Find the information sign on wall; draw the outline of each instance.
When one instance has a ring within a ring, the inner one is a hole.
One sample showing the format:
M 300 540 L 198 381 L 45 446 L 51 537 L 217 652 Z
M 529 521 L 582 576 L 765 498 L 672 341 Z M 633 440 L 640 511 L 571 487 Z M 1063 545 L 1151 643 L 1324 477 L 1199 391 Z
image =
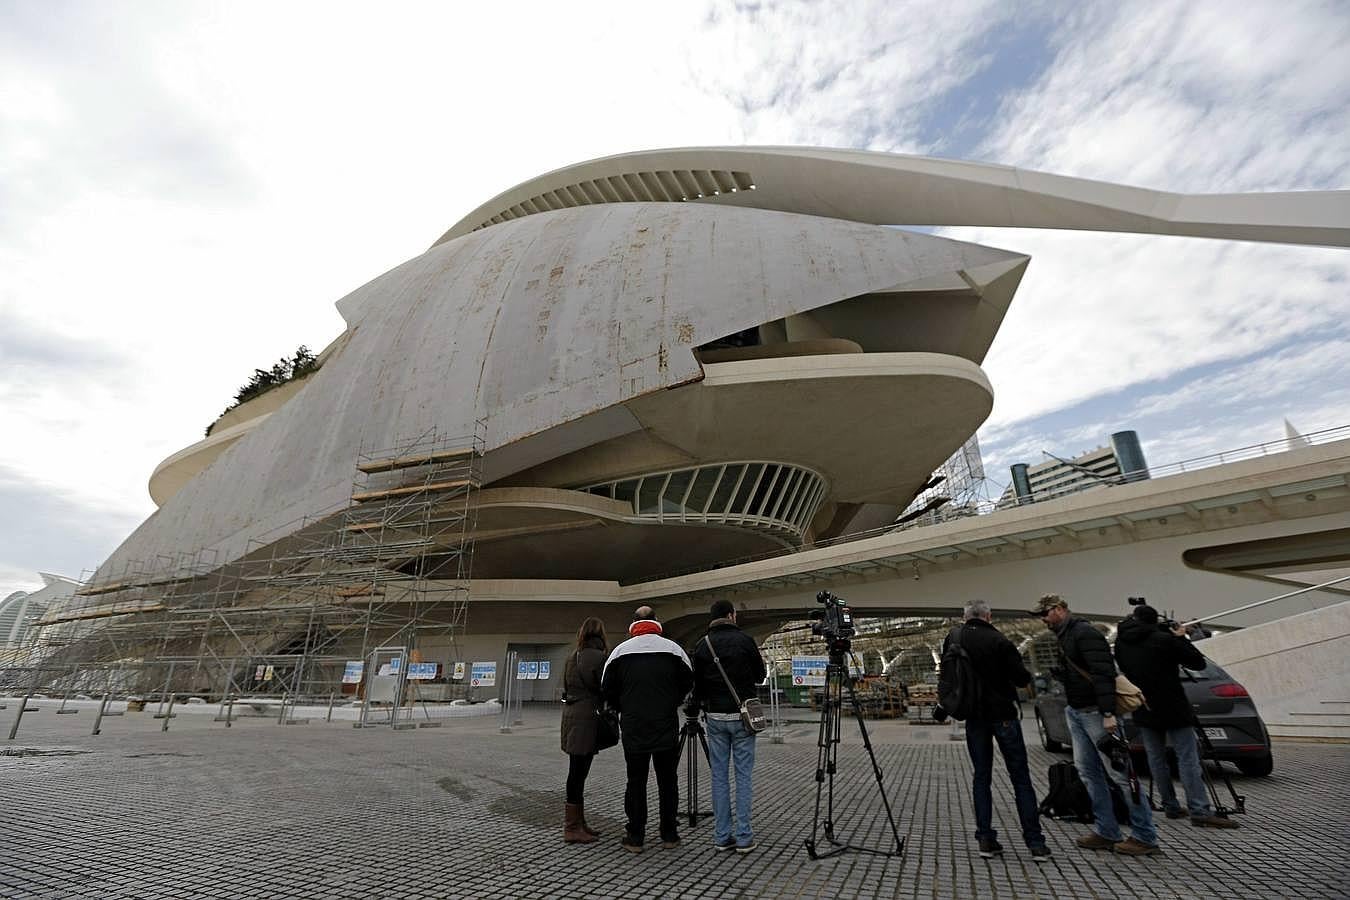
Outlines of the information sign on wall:
M 470 684 L 473 687 L 495 687 L 497 665 L 495 661 L 491 662 L 472 662 Z
M 795 656 L 791 658 L 792 682 L 793 686 L 824 686 L 828 661 L 828 656 Z
M 273 665 L 267 665 L 264 671 L 263 678 L 264 682 L 273 680 L 275 672 Z
M 526 663 L 527 670 L 525 677 L 529 680 L 537 680 L 539 677 L 539 661 L 530 661 Z
M 364 663 L 361 661 L 346 661 L 342 681 L 343 684 L 359 684 L 363 676 Z
M 432 680 L 437 676 L 438 666 L 437 662 L 421 662 L 419 663 L 410 663 L 408 667 L 407 678 L 410 680 Z
M 550 661 L 545 660 L 538 663 L 538 674 L 537 676 L 539 680 L 548 680 L 550 677 Z
M 458 661 L 453 664 L 452 679 L 457 680 L 464 680 L 466 665 L 463 661 Z

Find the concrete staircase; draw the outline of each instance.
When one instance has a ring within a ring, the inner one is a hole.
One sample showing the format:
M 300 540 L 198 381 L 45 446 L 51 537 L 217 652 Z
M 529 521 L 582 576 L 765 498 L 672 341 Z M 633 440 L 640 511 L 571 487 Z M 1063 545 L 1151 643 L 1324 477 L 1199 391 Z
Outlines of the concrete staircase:
M 1196 646 L 1248 689 L 1273 738 L 1342 742 L 1350 742 L 1350 600 L 1204 640 Z
M 1321 700 L 1317 708 L 1306 710 L 1290 710 L 1287 722 L 1266 722 L 1273 737 L 1314 738 L 1350 742 L 1350 700 Z

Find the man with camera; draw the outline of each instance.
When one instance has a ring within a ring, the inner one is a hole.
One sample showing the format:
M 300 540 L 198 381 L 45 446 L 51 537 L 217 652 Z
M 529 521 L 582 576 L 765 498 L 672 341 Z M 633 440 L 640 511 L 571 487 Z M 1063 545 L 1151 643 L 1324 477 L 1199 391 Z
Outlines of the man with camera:
M 733 850 L 748 854 L 755 846 L 751 825 L 752 773 L 755 757 L 756 735 L 741 721 L 740 700 L 758 697 L 758 684 L 765 678 L 766 668 L 755 641 L 738 628 L 734 604 L 720 598 L 711 605 L 712 620 L 707 636 L 699 641 L 693 652 L 694 694 L 685 714 L 696 717 L 700 709 L 705 711 L 714 816 L 714 846 L 717 851 Z M 728 766 L 735 762 L 735 834 L 732 833 L 732 811 Z
M 1149 806 L 1140 793 L 1127 784 L 1122 787 L 1128 809 L 1132 836 L 1123 840 L 1107 780 L 1111 777 L 1099 753 L 1099 747 L 1123 743 L 1116 717 L 1116 665 L 1105 637 L 1087 621 L 1071 615 L 1065 601 L 1057 594 L 1045 594 L 1031 612 L 1056 634 L 1061 665 L 1055 674 L 1064 684 L 1067 699 L 1065 715 L 1073 746 L 1074 764 L 1091 797 L 1095 823 L 1093 832 L 1078 839 L 1076 844 L 1085 849 L 1113 849 L 1116 853 L 1133 856 L 1152 855 L 1158 851 L 1157 837 Z M 1128 745 L 1124 745 L 1125 759 L 1128 762 Z
M 647 819 L 647 784 L 649 768 L 655 770 L 658 792 L 659 823 L 662 846 L 669 849 L 680 845 L 677 823 L 678 802 L 679 710 L 694 682 L 689 658 L 676 643 L 662 636 L 662 627 L 649 605 L 636 609 L 629 631 L 630 637 L 615 648 L 606 661 L 601 681 L 602 694 L 609 705 L 619 711 L 621 736 L 627 771 L 624 805 L 628 823 L 620 846 L 633 853 L 642 853 Z
M 1165 746 L 1170 743 L 1176 755 L 1178 773 L 1185 790 L 1191 823 L 1197 827 L 1236 828 L 1239 824 L 1232 819 L 1215 815 L 1205 788 L 1195 731 L 1196 720 L 1179 678 L 1179 667 L 1198 671 L 1206 667 L 1204 655 L 1188 640 L 1184 627 L 1175 622 L 1161 622 L 1158 611 L 1144 603 L 1142 598 L 1129 598 L 1135 609 L 1118 627 L 1115 656 L 1121 670 L 1144 694 L 1146 705 L 1133 712 L 1133 720 L 1148 757 L 1150 770 L 1168 818 L 1182 818 L 1188 814 L 1179 803 L 1171 780 Z
M 975 600 L 965 606 L 963 625 L 948 635 L 943 646 L 944 666 L 950 658 L 947 651 L 956 642 L 964 650 L 978 686 L 965 722 L 966 742 L 973 769 L 973 797 L 979 854 L 986 859 L 1003 853 L 992 824 L 992 795 L 993 743 L 997 742 L 1013 787 L 1022 833 L 1033 862 L 1040 863 L 1051 857 L 1040 826 L 1037 802 L 1028 767 L 1027 753 L 1018 713 L 1016 688 L 1028 684 L 1031 678 L 1016 647 L 992 625 L 992 613 L 987 601 Z M 948 711 L 939 706 L 934 708 L 933 717 L 940 722 L 947 718 Z

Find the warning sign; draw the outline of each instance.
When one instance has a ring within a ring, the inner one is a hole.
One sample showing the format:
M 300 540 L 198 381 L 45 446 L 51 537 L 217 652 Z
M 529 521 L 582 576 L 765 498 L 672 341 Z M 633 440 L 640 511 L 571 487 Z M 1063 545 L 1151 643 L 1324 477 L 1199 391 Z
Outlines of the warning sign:
M 472 662 L 470 682 L 471 687 L 495 687 L 497 665 L 495 661 L 490 662 Z

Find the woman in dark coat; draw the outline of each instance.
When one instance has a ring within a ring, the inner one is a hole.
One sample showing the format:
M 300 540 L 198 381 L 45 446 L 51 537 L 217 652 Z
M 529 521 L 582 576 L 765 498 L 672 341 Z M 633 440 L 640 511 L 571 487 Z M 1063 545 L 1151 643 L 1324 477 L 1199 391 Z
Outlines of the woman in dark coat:
M 601 702 L 601 678 L 608 651 L 605 629 L 601 619 L 590 617 L 583 621 L 578 631 L 575 650 L 565 663 L 563 680 L 565 701 L 561 721 L 561 748 L 569 757 L 569 769 L 566 784 L 564 841 L 568 843 L 592 843 L 600 834 L 587 825 L 584 819 L 583 802 L 584 784 L 597 749 L 597 731 L 596 714 Z

